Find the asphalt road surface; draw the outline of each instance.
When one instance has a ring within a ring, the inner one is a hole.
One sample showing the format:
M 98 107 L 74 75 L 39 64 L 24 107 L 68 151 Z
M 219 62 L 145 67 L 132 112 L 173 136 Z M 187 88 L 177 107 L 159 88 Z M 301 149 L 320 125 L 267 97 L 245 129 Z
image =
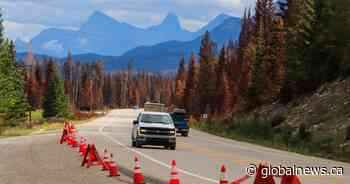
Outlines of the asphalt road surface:
M 211 135 L 195 130 L 191 130 L 189 137 L 177 137 L 177 150 L 167 150 L 160 147 L 153 147 L 135 148 L 131 147 L 131 134 L 132 122 L 136 117 L 139 111 L 135 110 L 126 109 L 112 111 L 104 117 L 99 118 L 92 121 L 79 127 L 78 130 L 82 136 L 86 137 L 89 143 L 94 143 L 100 152 L 106 148 L 115 155 L 115 159 L 120 167 L 124 175 L 131 176 L 133 171 L 133 157 L 136 155 L 140 156 L 142 170 L 146 177 L 146 183 L 167 183 L 170 177 L 170 163 L 172 159 L 176 159 L 179 172 L 181 183 L 186 184 L 209 184 L 218 183 L 220 166 L 224 163 L 227 167 L 228 177 L 230 180 L 240 178 L 246 174 L 246 168 L 251 164 L 257 164 L 264 160 L 275 166 L 284 165 L 282 166 L 319 167 L 326 167 L 330 169 L 334 167 L 340 167 L 344 169 L 344 176 L 330 176 L 304 175 L 300 177 L 303 184 L 348 184 L 350 180 L 350 164 L 291 153 L 226 139 Z M 0 160 L 0 182 L 3 171 L 8 170 L 1 164 L 4 160 Z M 53 164 L 49 170 L 62 170 L 62 166 Z M 3 153 L 3 146 L 0 139 L 0 157 Z M 253 183 L 253 177 L 244 183 L 250 184 Z M 44 146 L 40 148 L 44 153 L 47 151 Z M 41 182 L 23 182 L 26 183 L 35 184 Z M 106 181 L 102 183 L 115 183 L 117 182 Z M 43 163 L 38 162 L 38 168 Z M 80 173 L 82 168 L 77 168 Z M 275 179 L 279 184 L 279 178 Z M 91 178 L 96 180 L 96 176 Z M 55 183 L 53 182 L 43 182 L 46 183 Z M 95 182 L 86 182 L 89 183 L 97 183 Z

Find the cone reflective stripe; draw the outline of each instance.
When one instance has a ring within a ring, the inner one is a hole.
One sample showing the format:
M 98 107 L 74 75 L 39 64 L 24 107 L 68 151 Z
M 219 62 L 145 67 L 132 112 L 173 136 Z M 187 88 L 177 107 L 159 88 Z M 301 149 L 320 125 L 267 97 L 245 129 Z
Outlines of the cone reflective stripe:
M 141 169 L 138 157 L 136 155 L 134 159 L 135 163 L 134 174 L 133 181 L 134 179 L 134 184 L 145 184 L 144 179 L 144 177 L 141 171 Z
M 281 184 L 301 184 L 301 183 L 298 177 L 294 175 L 284 175 L 283 177 L 282 175 Z
M 260 164 L 257 170 L 256 176 L 253 184 L 275 184 L 275 182 L 273 176 L 269 175 L 270 176 L 264 176 L 262 172 L 262 169 L 268 166 L 261 164 Z
M 81 137 L 79 149 L 79 153 L 82 154 L 83 152 L 84 146 L 86 150 L 86 145 L 85 141 L 87 141 L 82 137 Z
M 171 178 L 169 182 L 169 184 L 180 184 L 180 180 L 179 179 L 177 170 L 176 165 L 176 161 L 174 160 L 172 160 L 171 166 L 172 164 L 171 173 Z
M 226 178 L 226 169 L 225 165 L 222 165 L 220 171 L 220 180 L 219 184 L 228 184 L 228 180 Z
M 102 163 L 102 170 L 107 171 L 105 170 L 109 170 L 109 163 L 112 162 L 113 154 L 111 154 L 111 161 L 108 161 L 108 155 L 107 157 L 108 152 L 107 154 L 107 149 L 104 150 L 104 151 Z
M 70 130 L 69 132 L 71 133 L 75 132 L 75 128 L 74 124 L 70 123 L 69 131 Z
M 110 157 L 111 159 L 111 160 L 106 162 L 106 164 L 108 168 L 110 174 L 108 175 L 111 177 L 120 176 L 118 167 L 116 163 L 116 162 L 113 161 L 113 155 L 112 153 Z
M 74 148 L 78 147 L 78 143 L 76 139 L 76 134 L 74 131 L 72 134 L 71 143 L 71 147 Z
M 120 176 L 119 171 L 117 165 L 114 161 L 110 161 L 112 162 L 109 162 L 109 174 L 110 172 L 109 176 L 111 177 Z
M 70 134 L 68 134 L 67 139 L 67 144 L 71 146 L 72 144 L 72 135 Z
M 82 144 L 81 156 L 84 156 L 85 155 L 87 150 L 87 146 L 85 142 L 84 142 L 83 146 Z
M 68 134 L 66 126 L 66 123 L 65 126 L 63 129 L 62 135 L 61 138 L 59 142 L 61 144 L 63 144 L 63 142 L 67 142 Z

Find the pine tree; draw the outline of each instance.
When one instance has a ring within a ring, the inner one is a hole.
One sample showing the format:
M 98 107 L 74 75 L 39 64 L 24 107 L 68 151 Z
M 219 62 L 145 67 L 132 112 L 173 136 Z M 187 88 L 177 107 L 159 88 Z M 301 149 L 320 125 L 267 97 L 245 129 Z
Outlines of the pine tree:
M 93 68 L 94 72 L 94 80 L 93 85 L 94 83 L 93 89 L 94 107 L 97 109 L 101 109 L 103 106 L 103 74 L 104 76 L 103 67 L 103 63 L 102 61 L 98 61 L 94 64 Z
M 0 50 L 0 112 L 5 113 L 5 117 L 8 124 L 9 125 L 13 126 L 17 125 L 24 120 L 26 110 L 28 109 L 28 105 L 25 98 L 24 83 L 24 73 L 22 69 L 17 66 L 15 59 L 14 52 L 15 54 L 14 48 L 8 40 L 3 43 L 3 44 Z
M 290 100 L 295 96 L 299 94 L 307 91 L 310 87 L 305 82 L 307 78 L 307 74 L 305 58 L 311 43 L 312 43 L 312 35 L 314 34 L 315 12 L 315 4 L 314 0 L 289 0 L 285 3 L 280 3 L 282 12 L 281 13 L 284 20 L 286 35 L 286 79 L 284 82 L 282 90 L 282 101 L 286 102 Z
M 285 48 L 285 33 L 283 29 L 284 29 L 283 19 L 282 19 L 278 17 L 274 22 L 272 40 L 271 47 L 272 45 L 272 54 L 274 57 L 272 62 L 273 66 L 272 66 L 270 75 L 268 76 L 270 82 L 269 89 L 268 89 L 271 96 L 275 99 L 279 97 L 285 78 L 285 68 L 286 60 L 285 53 L 286 55 Z
M 34 76 L 37 86 L 36 92 L 35 97 L 36 95 L 37 104 L 36 108 L 41 108 L 42 104 L 43 95 L 44 91 L 44 87 L 43 76 L 41 65 L 42 64 L 38 63 L 35 65 L 34 72 Z
M 248 88 L 251 84 L 252 72 L 252 65 L 254 58 L 255 50 L 254 27 L 255 27 L 253 18 L 251 15 L 251 9 L 246 9 L 243 16 L 240 35 L 238 43 L 234 45 L 229 47 L 230 52 L 235 54 L 231 54 L 229 59 L 230 63 L 230 75 L 229 79 L 230 83 L 232 97 L 231 101 L 232 105 L 232 112 L 238 111 L 245 108 L 244 104 L 248 103 L 247 94 Z
M 200 50 L 199 56 L 200 56 L 199 62 L 200 66 L 199 73 L 199 84 L 198 89 L 200 112 L 203 113 L 213 113 L 215 106 L 216 81 L 215 68 L 214 44 L 211 40 L 210 37 L 209 32 L 206 32 L 202 40 Z
M 104 105 L 109 107 L 113 107 L 113 86 L 112 88 L 113 84 L 112 75 L 110 74 L 106 74 L 104 77 L 103 94 Z
M 3 24 L 2 13 L 2 9 L 0 9 L 0 49 L 4 43 L 4 29 Z
M 40 89 L 39 85 L 36 80 L 34 75 L 31 75 L 30 72 L 27 72 L 25 76 L 25 90 L 26 92 L 27 100 L 30 106 L 30 110 L 33 110 L 40 107 L 41 106 L 40 102 L 41 103 L 40 99 L 38 96 L 40 93 Z
M 69 52 L 67 58 L 66 63 L 65 61 L 63 69 L 64 75 L 64 81 L 65 93 L 68 97 L 69 95 L 69 100 L 71 103 L 74 102 L 73 97 L 74 99 L 73 90 L 73 68 L 74 66 L 72 57 L 71 52 Z M 73 103 L 72 105 L 74 105 Z
M 217 77 L 216 82 L 217 80 L 216 86 L 216 90 L 217 88 L 215 99 L 216 97 L 216 106 L 215 108 L 216 114 L 221 115 L 225 115 L 226 113 L 231 111 L 232 105 L 232 98 L 230 84 L 228 78 L 227 70 L 228 60 L 227 49 L 224 45 L 223 47 L 220 51 L 219 60 L 216 68 L 216 73 Z
M 79 105 L 80 109 L 88 110 L 92 110 L 93 102 L 93 82 L 92 78 L 91 65 L 89 64 L 84 64 L 82 67 L 81 85 L 80 92 Z
M 51 58 L 46 61 L 45 60 L 46 66 L 45 82 L 45 91 L 46 89 L 47 88 L 49 83 L 53 80 L 55 76 L 56 68 L 55 63 L 52 58 Z
M 312 34 L 312 41 L 306 55 L 306 60 L 309 85 L 313 85 L 314 88 L 318 87 L 322 83 L 336 79 L 339 75 L 343 75 L 350 70 L 350 65 L 348 61 L 350 48 L 349 45 L 350 38 L 349 34 L 350 28 L 350 23 L 349 18 L 350 14 L 349 1 L 329 0 L 322 1 L 316 1 L 316 14 L 314 30 L 317 34 Z
M 179 107 L 183 107 L 184 105 L 184 97 L 185 81 L 186 75 L 185 64 L 185 60 L 183 56 L 180 61 L 178 70 L 177 75 L 175 81 L 175 97 L 174 101 L 176 106 Z
M 198 80 L 197 75 L 196 60 L 195 55 L 196 54 L 192 53 L 189 62 L 189 64 L 187 72 L 186 85 L 184 92 L 184 104 L 186 109 L 189 114 L 193 114 L 197 112 L 196 107 L 198 107 L 198 105 L 196 100 L 197 94 L 196 96 L 197 90 Z
M 63 80 L 60 79 L 59 74 L 57 70 L 57 68 L 53 62 L 51 66 L 48 70 L 50 69 L 50 75 L 51 79 L 48 81 L 47 88 L 44 94 L 43 105 L 43 117 L 47 118 L 52 117 L 66 117 L 68 114 L 68 97 L 65 95 L 64 90 L 64 84 Z
M 217 90 L 217 108 L 216 108 L 218 116 L 219 115 L 226 115 L 226 113 L 230 112 L 232 107 L 232 106 L 231 102 L 232 98 L 230 87 L 227 75 L 228 74 L 224 71 L 218 74 L 221 76 L 217 79 L 220 81 L 220 85 L 218 85 Z
M 265 80 L 264 82 L 265 73 L 263 59 L 264 55 L 263 53 L 264 49 L 264 45 L 261 36 L 259 36 L 255 39 L 257 39 L 257 44 L 255 53 L 255 57 L 253 62 L 252 73 L 252 80 L 248 90 L 248 95 L 251 101 L 250 105 L 254 106 L 255 105 L 259 105 L 263 102 L 264 98 Z

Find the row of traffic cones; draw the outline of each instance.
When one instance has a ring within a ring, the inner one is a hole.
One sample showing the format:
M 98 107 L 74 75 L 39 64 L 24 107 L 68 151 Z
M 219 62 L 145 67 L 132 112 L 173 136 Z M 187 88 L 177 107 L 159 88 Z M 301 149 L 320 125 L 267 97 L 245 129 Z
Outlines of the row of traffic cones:
M 273 176 L 270 175 L 266 177 L 264 175 L 263 177 L 262 169 L 267 166 L 260 164 L 258 168 L 257 169 L 256 175 L 253 184 L 275 184 L 275 180 L 274 180 Z M 283 175 L 281 179 L 281 183 L 279 184 L 301 184 L 301 183 L 298 177 L 294 175 Z M 225 165 L 222 165 L 220 171 L 220 179 L 219 184 L 229 184 L 229 181 L 227 180 L 226 173 L 226 169 Z M 251 177 L 247 175 L 246 175 L 241 178 L 237 180 L 230 182 L 230 184 L 240 184 L 249 179 Z
M 107 149 L 104 150 L 102 160 L 99 155 L 97 150 L 94 144 L 86 144 L 87 140 L 81 136 L 79 145 L 77 139 L 78 133 L 72 123 L 65 123 L 62 135 L 60 140 L 60 144 L 65 142 L 73 148 L 79 147 L 79 152 L 83 159 L 82 166 L 89 167 L 93 165 L 100 165 L 103 171 L 109 171 L 109 176 L 112 177 L 119 176 L 119 170 L 117 164 L 113 160 L 113 154 L 108 155 Z M 262 169 L 267 166 L 260 164 L 257 170 L 257 172 L 254 180 L 254 184 L 275 184 L 273 176 L 263 177 L 262 173 Z M 134 158 L 135 165 L 134 169 L 133 184 L 145 184 L 145 180 L 141 170 L 140 161 L 136 155 Z M 227 179 L 226 172 L 226 168 L 223 164 L 220 169 L 220 179 L 219 184 L 239 184 L 251 178 L 247 175 L 237 180 L 230 182 Z M 172 160 L 171 165 L 171 177 L 168 184 L 180 184 L 180 180 L 179 178 L 175 160 Z M 302 184 L 297 176 L 282 176 L 281 180 L 281 184 Z
M 112 177 L 119 176 L 119 170 L 117 165 L 113 160 L 113 154 L 110 154 L 110 155 L 109 159 L 108 156 L 107 149 L 104 150 L 104 154 L 103 159 L 101 159 L 96 148 L 94 144 L 88 144 L 86 143 L 87 141 L 84 137 L 80 136 L 80 141 L 78 144 L 77 138 L 79 135 L 78 136 L 78 132 L 75 128 L 74 124 L 70 123 L 65 123 L 60 141 L 59 140 L 60 144 L 66 143 L 73 148 L 78 148 L 79 153 L 83 158 L 82 166 L 86 166 L 88 168 L 93 165 L 100 165 L 102 166 L 102 170 L 107 171 L 109 171 L 109 176 Z

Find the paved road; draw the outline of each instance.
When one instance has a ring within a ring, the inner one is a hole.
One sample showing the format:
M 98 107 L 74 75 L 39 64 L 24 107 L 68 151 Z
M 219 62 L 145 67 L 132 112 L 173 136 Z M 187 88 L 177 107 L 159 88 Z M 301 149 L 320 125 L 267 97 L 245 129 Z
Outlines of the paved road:
M 59 145 L 57 139 L 60 136 L 56 133 L 52 133 L 48 134 L 12 138 L 0 139 L 0 184 L 95 184 L 99 183 L 110 184 L 133 184 L 129 178 L 130 177 L 123 176 L 116 178 L 107 177 L 108 173 L 100 171 L 100 168 L 95 167 L 87 169 L 80 166 L 81 162 L 81 158 L 78 153 L 66 145 Z
M 294 163 L 297 166 L 324 166 L 330 168 L 335 166 L 344 168 L 345 175 L 340 177 L 338 176 L 301 176 L 302 183 L 313 184 L 348 184 L 350 180 L 350 164 L 333 161 L 286 152 L 226 139 L 211 135 L 198 131 L 192 131 L 189 137 L 178 137 L 177 142 L 177 150 L 173 151 L 153 147 L 139 148 L 132 148 L 130 142 L 132 122 L 136 117 L 139 111 L 131 110 L 114 110 L 106 116 L 79 128 L 83 135 L 87 137 L 92 142 L 96 143 L 101 151 L 105 147 L 116 154 L 119 165 L 126 171 L 132 172 L 133 163 L 132 160 L 133 155 L 140 155 L 142 162 L 142 168 L 146 176 L 150 177 L 161 183 L 166 183 L 170 176 L 170 161 L 176 158 L 182 183 L 189 184 L 210 184 L 217 183 L 219 176 L 219 171 L 220 165 L 224 163 L 228 166 L 228 172 L 229 178 L 238 178 L 245 174 L 246 167 L 250 164 L 257 164 L 262 161 L 266 161 L 275 165 L 292 166 Z M 252 183 L 252 178 L 251 180 L 245 183 Z
M 141 159 L 142 169 L 146 177 L 147 183 L 165 184 L 170 177 L 170 161 L 176 158 L 182 184 L 209 184 L 218 183 L 220 165 L 224 163 L 228 166 L 228 175 L 230 180 L 245 175 L 245 168 L 250 164 L 256 164 L 264 160 L 276 165 L 282 164 L 288 166 L 295 164 L 299 166 L 324 166 L 328 167 L 339 166 L 344 168 L 345 176 L 340 177 L 330 176 L 302 176 L 302 184 L 348 184 L 350 168 L 349 164 L 311 157 L 285 152 L 245 143 L 229 140 L 193 130 L 188 137 L 178 137 L 177 151 L 161 149 L 156 147 L 132 148 L 130 142 L 132 122 L 138 112 L 134 110 L 114 110 L 104 117 L 99 118 L 77 128 L 82 136 L 86 137 L 89 143 L 95 143 L 100 153 L 105 147 L 110 152 L 114 153 L 117 162 L 126 176 L 132 176 L 133 160 L 133 155 L 139 155 Z M 130 179 L 124 177 L 118 178 L 109 178 L 96 168 L 84 169 L 79 166 L 81 158 L 66 146 L 57 144 L 58 133 L 39 135 L 0 140 L 0 184 L 44 184 L 48 183 L 52 184 L 99 183 L 117 183 L 130 183 Z M 252 179 L 246 183 L 252 184 Z

